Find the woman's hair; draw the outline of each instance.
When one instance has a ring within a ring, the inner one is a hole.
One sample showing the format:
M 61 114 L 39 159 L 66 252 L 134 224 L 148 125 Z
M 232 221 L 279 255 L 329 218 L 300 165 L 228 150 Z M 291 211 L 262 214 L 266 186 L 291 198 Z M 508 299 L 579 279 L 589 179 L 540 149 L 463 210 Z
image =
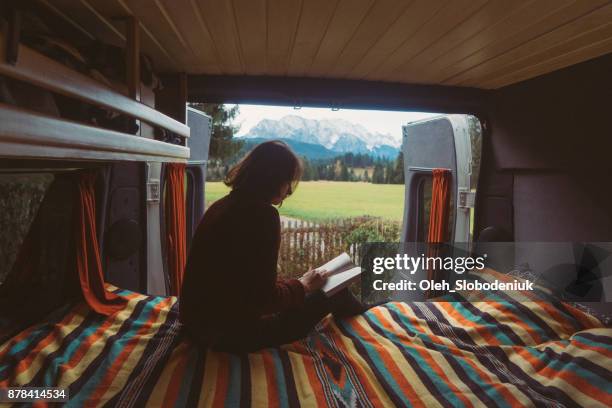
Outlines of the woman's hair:
M 223 182 L 234 190 L 248 193 L 267 201 L 279 195 L 282 185 L 290 183 L 289 195 L 294 191 L 302 175 L 303 169 L 301 161 L 286 143 L 274 140 L 261 143 L 255 147 L 233 167 L 229 170 Z

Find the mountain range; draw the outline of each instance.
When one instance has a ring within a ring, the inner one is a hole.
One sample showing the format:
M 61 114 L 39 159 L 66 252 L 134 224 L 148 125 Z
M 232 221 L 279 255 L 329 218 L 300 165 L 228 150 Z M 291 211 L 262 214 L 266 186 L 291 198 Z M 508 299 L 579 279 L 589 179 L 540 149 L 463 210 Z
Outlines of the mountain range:
M 242 137 L 250 140 L 248 144 L 265 140 L 274 139 L 284 140 L 300 155 L 305 156 L 310 159 L 318 159 L 329 158 L 351 152 L 352 153 L 369 154 L 375 157 L 394 159 L 399 152 L 400 142 L 390 135 L 368 131 L 364 126 L 341 119 L 324 119 L 320 120 L 308 119 L 295 115 L 289 115 L 277 120 L 263 119 Z

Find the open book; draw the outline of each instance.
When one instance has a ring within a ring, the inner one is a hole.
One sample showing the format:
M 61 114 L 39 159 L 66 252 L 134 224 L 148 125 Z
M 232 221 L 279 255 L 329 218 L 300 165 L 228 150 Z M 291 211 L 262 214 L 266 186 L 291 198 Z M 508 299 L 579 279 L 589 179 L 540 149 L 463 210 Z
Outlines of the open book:
M 327 297 L 331 297 L 336 293 L 359 279 L 362 272 L 361 268 L 353 264 L 348 254 L 343 253 L 316 269 L 323 269 L 329 272 L 327 280 L 322 289 Z

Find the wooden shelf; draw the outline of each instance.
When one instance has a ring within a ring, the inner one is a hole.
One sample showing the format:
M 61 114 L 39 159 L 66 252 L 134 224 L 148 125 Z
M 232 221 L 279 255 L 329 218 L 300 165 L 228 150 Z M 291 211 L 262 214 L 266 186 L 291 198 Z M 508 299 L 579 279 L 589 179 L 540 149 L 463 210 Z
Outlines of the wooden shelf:
M 0 104 L 0 157 L 39 158 L 51 158 L 69 160 L 91 160 L 108 161 L 115 160 L 138 161 L 184 162 L 190 157 L 189 148 L 140 137 L 130 134 L 113 131 L 47 116 L 27 111 L 4 104 Z

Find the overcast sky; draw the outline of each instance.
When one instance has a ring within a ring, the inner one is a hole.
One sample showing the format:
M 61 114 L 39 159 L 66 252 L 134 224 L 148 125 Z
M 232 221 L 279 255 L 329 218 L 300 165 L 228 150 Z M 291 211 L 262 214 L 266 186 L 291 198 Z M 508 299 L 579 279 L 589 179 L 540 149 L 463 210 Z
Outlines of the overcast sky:
M 241 136 L 245 134 L 262 119 L 272 119 L 277 120 L 287 115 L 296 115 L 311 119 L 344 119 L 351 122 L 362 125 L 367 129 L 373 132 L 379 132 L 391 135 L 401 141 L 401 127 L 408 122 L 430 117 L 436 115 L 430 113 L 362 110 L 341 109 L 338 111 L 333 111 L 328 108 L 303 108 L 296 110 L 291 107 L 270 106 L 256 105 L 240 105 L 240 113 L 235 123 L 242 125 L 237 136 Z

